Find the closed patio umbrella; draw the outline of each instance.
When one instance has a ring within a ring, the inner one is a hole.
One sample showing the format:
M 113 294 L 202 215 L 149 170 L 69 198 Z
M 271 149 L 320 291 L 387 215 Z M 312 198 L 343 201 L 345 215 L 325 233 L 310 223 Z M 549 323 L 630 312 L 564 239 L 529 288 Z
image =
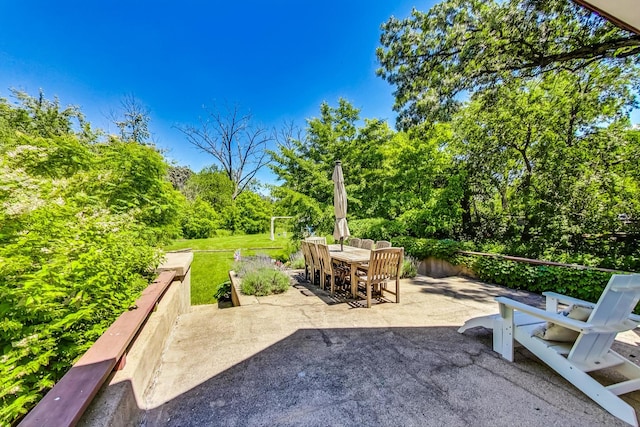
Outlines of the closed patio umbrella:
M 344 238 L 349 237 L 350 234 L 346 218 L 347 210 L 347 197 L 344 182 L 343 174 L 341 165 L 341 161 L 336 161 L 332 177 L 334 184 L 334 202 L 335 224 L 333 236 L 336 240 L 340 239 L 341 249 L 342 251 L 343 247 Z

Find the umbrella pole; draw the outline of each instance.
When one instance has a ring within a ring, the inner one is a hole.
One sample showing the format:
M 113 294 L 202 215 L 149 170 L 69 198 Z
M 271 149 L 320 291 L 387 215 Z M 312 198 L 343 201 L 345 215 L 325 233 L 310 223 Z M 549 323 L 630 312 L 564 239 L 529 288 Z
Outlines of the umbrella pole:
M 343 243 L 344 239 L 342 236 L 340 239 L 340 243 L 341 251 L 343 251 Z

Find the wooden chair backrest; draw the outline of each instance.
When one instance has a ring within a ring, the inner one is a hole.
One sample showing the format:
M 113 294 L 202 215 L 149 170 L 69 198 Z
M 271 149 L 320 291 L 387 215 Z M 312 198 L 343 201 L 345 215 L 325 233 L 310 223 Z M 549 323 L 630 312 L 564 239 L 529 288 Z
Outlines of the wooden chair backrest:
M 361 239 L 359 238 L 350 238 L 348 242 L 349 246 L 355 247 L 358 248 L 360 247 Z
M 597 326 L 615 326 L 627 321 L 640 299 L 640 274 L 622 275 L 614 274 L 607 284 L 587 322 Z M 600 358 L 608 352 L 618 332 L 580 334 L 569 354 L 568 358 L 578 362 L 587 362 Z
M 321 244 L 325 244 L 326 246 L 326 237 L 314 236 L 312 237 L 308 237 L 304 240 L 311 243 Z
M 369 239 L 362 239 L 360 244 L 360 248 L 361 248 L 369 250 L 373 250 L 375 246 L 375 242 L 373 240 Z
M 318 258 L 321 265 L 326 275 L 327 274 L 332 274 L 332 267 L 331 258 L 329 253 L 329 249 L 327 245 L 319 244 L 314 246 L 316 246 Z
M 305 261 L 305 265 L 310 266 L 311 266 L 313 262 L 310 251 L 309 247 L 309 243 L 305 241 L 301 241 L 301 250 Z
M 383 240 L 379 240 L 381 241 L 377 241 L 376 244 L 375 248 L 377 249 L 388 248 L 392 246 L 391 242 Z
M 367 276 L 371 284 L 384 282 L 390 279 L 399 279 L 402 267 L 404 250 L 403 248 L 385 248 L 373 250 L 371 252 Z
M 312 267 L 315 271 L 316 270 L 320 269 L 320 262 L 318 256 L 317 248 L 317 244 L 309 242 L 307 242 L 310 255 L 312 262 Z

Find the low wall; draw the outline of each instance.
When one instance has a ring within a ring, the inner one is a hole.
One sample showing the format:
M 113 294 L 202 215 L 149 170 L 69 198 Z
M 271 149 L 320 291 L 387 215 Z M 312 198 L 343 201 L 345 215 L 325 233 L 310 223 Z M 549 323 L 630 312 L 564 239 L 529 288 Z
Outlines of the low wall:
M 440 278 L 460 275 L 475 278 L 477 277 L 473 271 L 467 267 L 463 266 L 454 265 L 445 260 L 432 257 L 429 257 L 421 262 L 418 267 L 418 274 L 425 275 L 436 278 Z
M 96 396 L 78 424 L 82 426 L 124 426 L 139 425 L 145 408 L 143 397 L 145 392 L 152 383 L 155 373 L 159 366 L 166 341 L 178 317 L 182 314 L 190 311 L 190 290 L 191 272 L 190 268 L 193 258 L 193 253 L 167 253 L 167 261 L 159 267 L 159 271 L 176 270 L 176 277 L 159 302 L 154 312 L 150 315 L 127 352 L 125 366 L 120 370 L 115 371 Z

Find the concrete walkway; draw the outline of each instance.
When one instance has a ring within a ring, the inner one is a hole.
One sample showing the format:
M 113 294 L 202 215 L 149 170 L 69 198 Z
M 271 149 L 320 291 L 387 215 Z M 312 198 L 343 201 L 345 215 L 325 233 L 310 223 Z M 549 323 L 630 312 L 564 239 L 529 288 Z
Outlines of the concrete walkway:
M 457 277 L 438 279 L 420 276 L 415 279 L 402 281 L 401 304 L 383 303 L 368 309 L 330 297 L 327 293 L 307 285 L 314 295 L 305 296 L 301 289 L 292 287 L 285 294 L 259 298 L 259 304 L 225 309 L 214 306 L 196 306 L 191 313 L 181 316 L 163 356 L 162 366 L 152 387 L 146 394 L 144 426 L 228 425 L 233 426 L 354 426 L 625 426 L 523 349 L 516 350 L 516 363 L 506 362 L 491 350 L 491 332 L 481 327 L 460 335 L 455 331 L 467 318 L 497 312 L 494 296 L 509 295 L 523 302 L 539 304 L 541 297 Z M 624 356 L 640 358 L 638 330 L 627 332 L 615 346 Z M 640 392 L 625 397 L 636 409 L 640 409 Z

